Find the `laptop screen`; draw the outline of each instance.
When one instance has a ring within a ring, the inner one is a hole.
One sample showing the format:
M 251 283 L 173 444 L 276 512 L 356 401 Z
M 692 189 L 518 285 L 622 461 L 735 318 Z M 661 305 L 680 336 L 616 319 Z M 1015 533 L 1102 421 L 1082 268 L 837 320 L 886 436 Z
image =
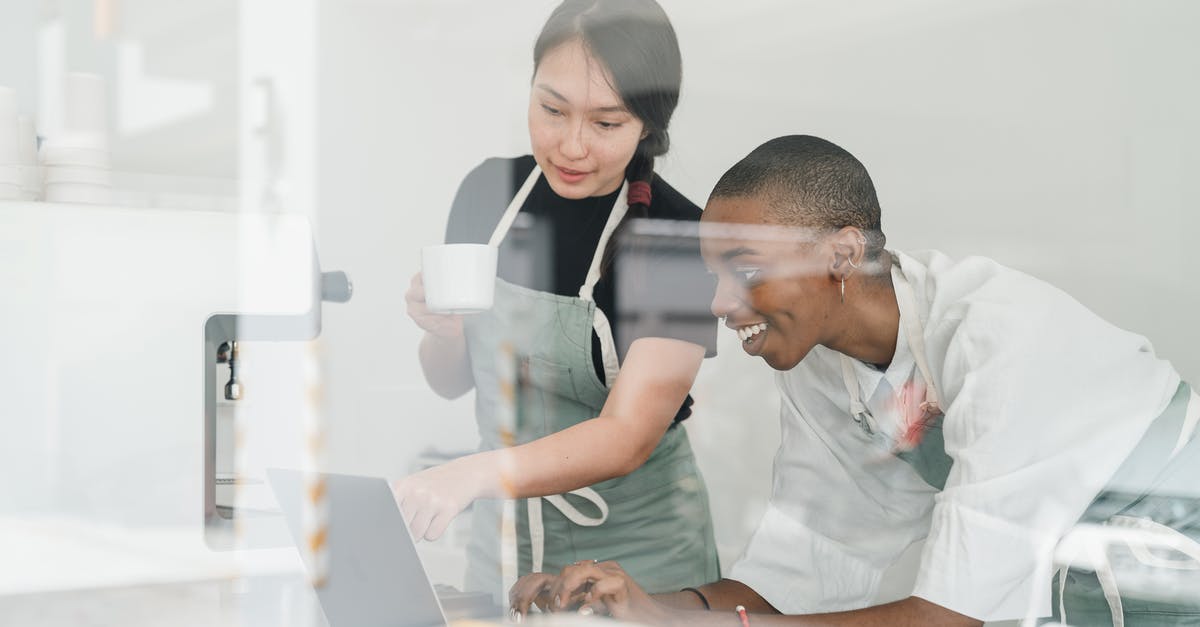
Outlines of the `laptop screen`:
M 327 532 L 328 568 L 326 582 L 315 590 L 330 627 L 423 627 L 446 624 L 445 616 L 421 562 L 387 481 L 381 478 L 316 473 L 325 483 L 328 517 Z M 306 542 L 303 513 L 305 505 L 305 475 L 299 471 L 270 469 L 267 474 L 296 544 L 301 547 Z

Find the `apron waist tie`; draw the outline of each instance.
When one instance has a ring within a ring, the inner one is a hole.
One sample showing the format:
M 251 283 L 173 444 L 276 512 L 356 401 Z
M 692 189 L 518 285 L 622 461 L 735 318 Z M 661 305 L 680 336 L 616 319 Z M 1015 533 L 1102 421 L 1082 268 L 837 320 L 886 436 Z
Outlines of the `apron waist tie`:
M 1107 556 L 1107 546 L 1103 543 L 1093 543 L 1085 549 L 1102 591 L 1109 608 L 1113 627 L 1124 627 L 1124 616 L 1123 605 L 1117 585 L 1115 575 Z M 1058 580 L 1058 596 L 1059 624 L 1069 625 L 1065 604 L 1065 592 L 1068 573 L 1072 565 L 1073 560 L 1069 560 L 1057 570 Z
M 1190 396 L 1183 425 L 1175 446 L 1170 455 L 1171 460 L 1187 445 L 1196 431 L 1198 425 L 1200 425 L 1200 395 L 1193 389 Z
M 1122 535 L 1124 542 L 1136 560 L 1149 567 L 1182 570 L 1200 570 L 1200 543 L 1178 531 L 1148 518 L 1125 515 L 1113 515 L 1105 522 L 1106 526 L 1122 529 L 1130 529 L 1142 532 L 1139 536 Z M 1107 544 L 1110 540 L 1094 541 L 1085 548 L 1108 605 L 1114 627 L 1124 627 L 1123 605 L 1117 585 L 1115 573 L 1107 554 Z M 1175 445 L 1168 457 L 1168 461 L 1174 459 L 1191 440 L 1200 424 L 1200 395 L 1192 389 L 1183 422 Z M 1074 559 L 1069 559 L 1057 571 L 1059 579 L 1059 621 L 1066 625 L 1065 591 L 1067 575 Z M 1182 559 L 1167 559 L 1152 553 L 1147 546 L 1147 540 L 1152 540 L 1155 548 L 1172 550 L 1182 555 Z
M 1149 519 L 1132 516 L 1118 515 L 1110 518 L 1106 524 L 1114 527 L 1139 530 L 1148 533 L 1142 537 L 1125 537 L 1125 543 L 1138 561 L 1150 567 L 1183 570 L 1200 570 L 1200 544 L 1183 533 Z M 1089 547 L 1091 562 L 1110 610 L 1114 627 L 1123 627 L 1124 621 L 1123 605 L 1117 585 L 1115 574 L 1107 555 L 1107 547 L 1105 542 L 1093 542 Z M 1066 625 L 1065 595 L 1066 577 L 1071 565 L 1069 561 L 1058 570 L 1059 582 L 1059 620 Z M 1155 548 L 1173 550 L 1183 555 L 1183 559 L 1167 559 L 1153 554 L 1146 545 L 1147 538 L 1153 538 Z
M 601 511 L 598 517 L 590 517 L 581 512 L 562 495 L 552 495 L 527 499 L 530 538 L 532 551 L 532 572 L 541 572 L 543 568 L 545 532 L 542 517 L 542 500 L 544 499 L 556 508 L 572 523 L 587 527 L 599 526 L 607 520 L 609 512 L 608 505 L 602 496 L 590 486 L 567 492 L 585 499 L 595 505 Z

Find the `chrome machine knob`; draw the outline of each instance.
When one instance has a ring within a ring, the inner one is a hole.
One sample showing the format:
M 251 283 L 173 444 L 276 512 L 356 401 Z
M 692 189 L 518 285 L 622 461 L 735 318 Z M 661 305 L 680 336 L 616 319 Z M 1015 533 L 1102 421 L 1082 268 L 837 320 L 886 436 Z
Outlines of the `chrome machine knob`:
M 353 294 L 353 285 L 345 272 L 341 271 L 332 271 L 321 273 L 321 299 L 325 301 L 343 303 L 348 302 L 351 298 Z

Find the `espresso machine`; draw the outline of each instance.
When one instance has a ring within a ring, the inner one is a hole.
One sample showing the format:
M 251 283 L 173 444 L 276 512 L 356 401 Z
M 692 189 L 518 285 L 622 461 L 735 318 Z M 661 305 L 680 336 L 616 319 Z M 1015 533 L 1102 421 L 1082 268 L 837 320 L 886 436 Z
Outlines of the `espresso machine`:
M 0 555 L 0 596 L 203 580 L 228 580 L 263 573 L 305 572 L 262 476 L 267 467 L 312 467 L 312 422 L 319 410 L 319 343 L 323 303 L 349 301 L 353 287 L 343 272 L 321 272 L 308 219 L 293 214 L 210 212 L 0 201 L 0 342 L 6 358 L 0 360 Z

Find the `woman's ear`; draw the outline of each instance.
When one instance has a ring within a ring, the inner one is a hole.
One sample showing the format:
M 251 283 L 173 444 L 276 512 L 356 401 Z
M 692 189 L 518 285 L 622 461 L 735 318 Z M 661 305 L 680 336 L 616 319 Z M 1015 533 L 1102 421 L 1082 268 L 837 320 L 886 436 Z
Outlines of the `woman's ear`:
M 865 257 L 866 238 L 858 227 L 848 226 L 839 230 L 830 236 L 830 242 L 833 253 L 833 259 L 831 260 L 830 271 L 834 279 L 839 281 L 844 280 L 860 268 Z

